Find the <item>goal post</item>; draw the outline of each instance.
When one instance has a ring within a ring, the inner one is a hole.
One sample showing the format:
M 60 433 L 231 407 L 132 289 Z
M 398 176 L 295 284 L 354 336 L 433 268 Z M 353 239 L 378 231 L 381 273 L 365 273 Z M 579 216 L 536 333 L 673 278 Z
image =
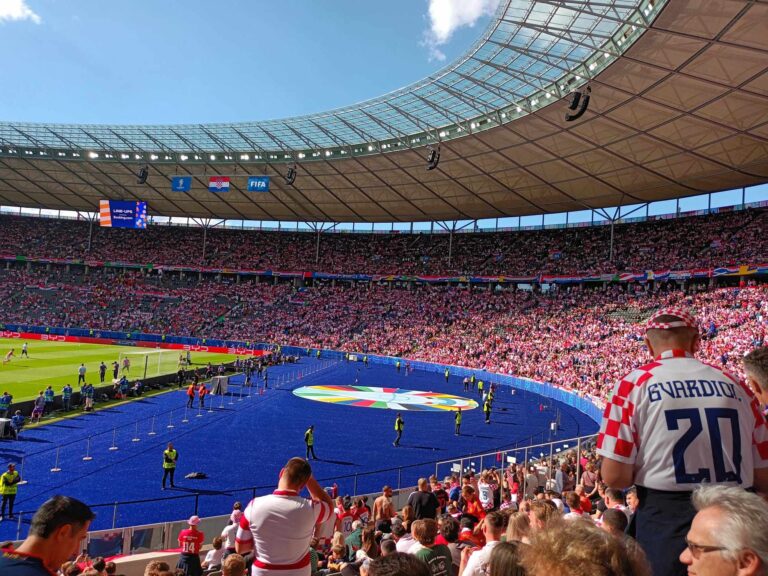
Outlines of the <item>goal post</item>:
M 180 352 L 175 350 L 161 349 L 147 349 L 127 352 L 121 352 L 119 356 L 119 377 L 125 376 L 134 378 L 139 377 L 143 379 L 159 376 L 165 373 L 170 373 L 174 371 L 174 361 Z

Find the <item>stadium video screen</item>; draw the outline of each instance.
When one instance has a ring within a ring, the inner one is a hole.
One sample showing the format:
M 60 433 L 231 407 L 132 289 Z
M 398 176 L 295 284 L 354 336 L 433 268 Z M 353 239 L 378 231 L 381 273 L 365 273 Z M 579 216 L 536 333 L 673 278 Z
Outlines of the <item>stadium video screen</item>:
M 145 229 L 147 225 L 147 203 L 143 201 L 130 201 L 100 200 L 100 226 L 107 227 Z

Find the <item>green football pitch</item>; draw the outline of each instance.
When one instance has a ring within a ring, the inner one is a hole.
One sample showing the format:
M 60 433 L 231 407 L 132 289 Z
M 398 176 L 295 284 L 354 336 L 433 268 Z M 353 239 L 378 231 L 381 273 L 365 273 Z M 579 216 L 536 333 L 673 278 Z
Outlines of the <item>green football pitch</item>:
M 68 382 L 77 391 L 78 369 L 82 362 L 86 367 L 86 382 L 99 385 L 99 364 L 103 361 L 108 367 L 105 382 L 111 382 L 113 361 L 119 360 L 122 353 L 130 358 L 131 366 L 127 375 L 131 380 L 144 377 L 145 352 L 149 352 L 147 363 L 147 377 L 175 373 L 178 369 L 178 361 L 180 350 L 164 350 L 159 354 L 148 348 L 39 341 L 35 340 L 28 341 L 29 358 L 21 358 L 22 339 L 0 339 L 0 358 L 4 358 L 8 351 L 13 348 L 15 354 L 9 363 L 0 365 L 0 394 L 7 390 L 18 401 L 35 397 L 50 384 L 59 395 L 63 386 Z M 205 365 L 209 362 L 215 364 L 236 359 L 234 355 L 192 352 L 192 368 Z

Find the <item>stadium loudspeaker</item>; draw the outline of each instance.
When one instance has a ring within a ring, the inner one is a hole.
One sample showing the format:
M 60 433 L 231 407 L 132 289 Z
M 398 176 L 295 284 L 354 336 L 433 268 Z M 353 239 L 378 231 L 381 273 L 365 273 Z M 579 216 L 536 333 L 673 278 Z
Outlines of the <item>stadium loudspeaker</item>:
M 573 111 L 577 109 L 580 101 L 581 96 L 581 92 L 578 92 L 578 91 L 573 93 L 570 105 L 569 106 L 569 110 Z
M 573 97 L 569 106 L 569 110 L 577 110 L 572 114 L 567 112 L 565 115 L 565 121 L 568 122 L 574 121 L 580 118 L 585 113 L 589 106 L 590 98 L 591 88 L 587 87 L 583 93 L 578 92 L 574 93 Z
M 148 178 L 149 173 L 148 168 L 147 166 L 142 166 L 144 167 L 140 168 L 136 175 L 137 177 L 137 184 L 141 184 L 139 185 L 145 184 Z
M 297 171 L 295 166 L 290 166 L 285 176 L 285 183 L 288 185 L 294 185 L 297 175 Z
M 439 146 L 436 148 L 429 148 L 430 151 L 427 158 L 427 170 L 429 171 L 433 170 L 438 167 L 440 159 L 440 150 Z

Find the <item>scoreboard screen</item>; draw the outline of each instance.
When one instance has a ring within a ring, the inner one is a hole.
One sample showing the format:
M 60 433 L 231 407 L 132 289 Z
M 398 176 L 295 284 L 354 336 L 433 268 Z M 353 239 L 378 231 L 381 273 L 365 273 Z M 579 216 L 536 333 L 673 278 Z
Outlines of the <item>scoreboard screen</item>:
M 147 203 L 143 201 L 132 201 L 100 200 L 100 226 L 107 227 L 145 229 L 147 225 Z

